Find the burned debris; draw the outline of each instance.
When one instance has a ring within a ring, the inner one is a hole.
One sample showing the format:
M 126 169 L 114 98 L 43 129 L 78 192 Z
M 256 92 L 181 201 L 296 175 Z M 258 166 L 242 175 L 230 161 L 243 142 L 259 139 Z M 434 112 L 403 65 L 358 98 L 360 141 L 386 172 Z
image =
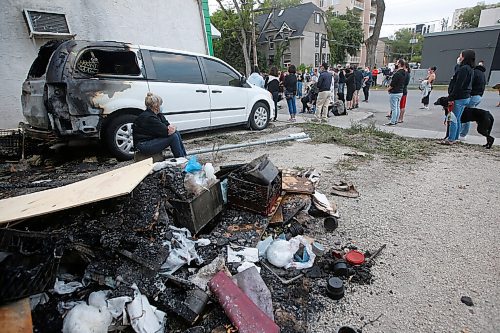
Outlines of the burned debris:
M 146 160 L 65 186 L 0 200 L 0 207 L 13 206 L 0 222 L 0 302 L 5 306 L 19 300 L 30 299 L 33 332 L 133 331 L 141 332 L 306 332 L 308 314 L 321 309 L 322 303 L 311 300 L 310 293 L 320 293 L 332 301 L 339 301 L 349 293 L 348 283 L 369 284 L 373 282 L 370 268 L 384 247 L 372 254 L 361 251 L 349 244 L 330 249 L 307 235 L 312 227 L 324 228 L 324 232 L 333 232 L 339 225 L 339 215 L 336 205 L 316 189 L 321 176 L 313 170 L 304 171 L 278 170 L 265 154 L 247 164 L 223 166 L 215 173 L 210 163 L 202 165 L 193 160 L 181 159 L 153 164 Z M 59 207 L 52 203 L 72 198 L 68 188 L 80 195 L 71 204 Z M 37 211 L 30 204 L 32 198 L 46 201 Z M 114 188 L 118 179 L 128 182 L 128 187 Z M 87 200 L 86 195 L 92 188 L 95 200 Z

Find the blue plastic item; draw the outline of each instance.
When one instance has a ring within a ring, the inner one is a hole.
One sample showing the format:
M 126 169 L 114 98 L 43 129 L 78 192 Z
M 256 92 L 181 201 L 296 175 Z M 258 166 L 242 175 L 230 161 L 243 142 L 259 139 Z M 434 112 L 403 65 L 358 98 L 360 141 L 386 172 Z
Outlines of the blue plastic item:
M 202 166 L 197 160 L 197 159 L 196 155 L 190 157 L 187 164 L 186 163 L 185 171 L 189 173 L 194 173 L 202 170 Z

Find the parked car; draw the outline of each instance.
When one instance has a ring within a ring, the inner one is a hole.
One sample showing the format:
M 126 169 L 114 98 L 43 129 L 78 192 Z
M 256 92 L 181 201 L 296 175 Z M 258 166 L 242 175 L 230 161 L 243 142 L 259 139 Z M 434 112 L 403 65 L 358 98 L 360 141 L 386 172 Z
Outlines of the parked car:
M 124 160 L 133 158 L 132 123 L 143 110 L 146 93 L 152 91 L 164 99 L 164 113 L 169 121 L 175 124 L 180 132 L 198 131 L 245 124 L 257 131 L 267 127 L 270 117 L 274 115 L 274 104 L 268 91 L 246 83 L 245 78 L 222 60 L 206 55 L 175 50 L 116 42 L 82 41 L 64 41 L 50 41 L 40 48 L 38 56 L 33 63 L 22 88 L 22 102 L 23 114 L 27 123 L 23 125 L 28 136 L 44 139 L 54 137 L 65 140 L 75 138 L 97 138 L 102 140 L 117 158 Z

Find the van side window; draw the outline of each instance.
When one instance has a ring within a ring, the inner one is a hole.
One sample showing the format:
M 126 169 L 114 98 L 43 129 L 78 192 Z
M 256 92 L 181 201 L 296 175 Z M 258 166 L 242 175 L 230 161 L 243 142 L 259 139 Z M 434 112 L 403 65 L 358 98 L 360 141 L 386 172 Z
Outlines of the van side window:
M 240 87 L 240 77 L 231 69 L 225 65 L 217 61 L 212 60 L 204 58 L 204 62 L 207 75 L 207 84 L 210 85 L 231 86 Z
M 157 80 L 167 82 L 195 84 L 203 84 L 203 81 L 200 67 L 197 58 L 194 56 L 152 51 L 150 52 L 156 74 Z
M 136 54 L 132 51 L 118 50 L 112 50 L 92 49 L 86 51 L 81 55 L 76 64 L 76 69 L 81 73 L 89 75 L 97 75 L 101 74 L 106 75 L 129 75 L 136 76 L 142 74 L 136 58 Z

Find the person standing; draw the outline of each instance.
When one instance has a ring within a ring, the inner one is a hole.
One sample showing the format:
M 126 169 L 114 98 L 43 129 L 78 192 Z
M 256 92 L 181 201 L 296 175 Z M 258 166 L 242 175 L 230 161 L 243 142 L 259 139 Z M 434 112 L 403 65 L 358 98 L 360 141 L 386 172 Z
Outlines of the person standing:
M 436 72 L 437 68 L 434 66 L 430 68 L 429 67 L 427 78 L 423 81 L 427 81 L 428 89 L 426 89 L 423 97 L 421 101 L 423 105 L 420 109 L 424 109 L 428 110 L 429 108 L 429 98 L 432 90 L 432 86 L 436 78 L 435 70 Z
M 297 97 L 300 99 L 302 97 L 303 85 L 304 80 L 304 76 L 300 70 L 299 73 L 297 75 Z
M 403 123 L 406 106 L 407 97 L 408 91 L 408 86 L 410 81 L 411 71 L 411 70 L 408 63 L 406 61 L 405 63 L 405 80 L 403 88 L 403 93 L 400 104 L 400 114 L 398 119 L 398 123 Z
M 264 80 L 260 73 L 258 66 L 254 66 L 253 70 L 250 76 L 248 77 L 247 82 L 258 87 L 263 88 L 264 88 L 265 84 Z
M 483 60 L 482 59 L 474 69 L 474 73 L 473 77 L 472 84 L 471 96 L 470 101 L 467 107 L 476 108 L 480 103 L 485 90 L 486 81 L 485 74 L 486 69 L 485 69 Z M 462 128 L 459 139 L 464 140 L 466 137 L 470 128 L 470 122 L 466 122 L 461 124 Z
M 375 87 L 377 86 L 377 79 L 379 71 L 376 66 L 376 64 L 372 70 L 372 75 L 373 81 L 372 86 Z
M 328 108 L 330 101 L 330 96 L 331 92 L 330 91 L 332 83 L 333 78 L 332 74 L 328 70 L 328 64 L 324 62 L 320 68 L 321 72 L 318 81 L 317 85 L 319 92 L 317 102 L 317 106 L 316 117 L 321 119 L 323 121 L 327 121 Z
M 347 68 L 346 71 L 346 85 L 347 89 L 346 98 L 347 104 L 346 106 L 347 110 L 352 110 L 354 107 L 353 99 L 356 86 L 354 73 L 352 72 L 352 68 Z
M 279 100 L 280 84 L 278 76 L 278 71 L 277 69 L 274 65 L 270 70 L 269 76 L 268 76 L 265 84 L 265 88 L 271 93 L 275 107 L 275 112 L 273 120 L 274 122 L 278 120 L 277 119 L 278 109 L 277 104 Z
M 363 81 L 363 74 L 360 68 L 353 67 L 353 71 L 355 78 L 355 92 L 353 96 L 354 105 L 354 109 L 359 107 L 359 103 L 360 91 L 362 89 Z
M 288 67 L 288 75 L 284 79 L 285 96 L 287 103 L 290 116 L 289 121 L 294 122 L 296 121 L 296 112 L 297 114 L 296 105 L 296 101 L 295 97 L 297 93 L 297 83 L 296 68 L 293 64 Z
M 339 81 L 338 94 L 338 98 L 344 102 L 345 105 L 345 99 L 344 95 L 346 80 L 345 72 L 344 69 L 340 69 L 339 72 Z
M 405 63 L 403 59 L 399 59 L 396 64 L 396 71 L 393 75 L 388 90 L 390 98 L 391 113 L 391 117 L 390 122 L 385 124 L 387 126 L 395 126 L 399 118 L 400 110 L 400 104 L 403 93 L 403 90 L 406 76 L 404 68 L 405 68 Z
M 317 83 L 318 81 L 318 71 L 315 67 L 312 75 L 311 78 L 311 84 Z
M 364 72 L 363 73 L 363 88 L 364 98 L 363 102 L 368 102 L 369 94 L 369 90 L 372 84 L 373 78 L 372 74 L 369 67 L 366 67 Z
M 339 83 L 339 77 L 338 70 L 339 69 L 335 68 L 329 73 L 331 73 L 333 78 L 331 88 L 330 90 L 331 94 L 330 98 L 332 103 L 336 102 L 338 98 L 337 94 Z
M 475 63 L 475 52 L 469 49 L 462 51 L 458 59 L 459 63 L 459 66 L 452 78 L 448 87 L 448 93 L 449 105 L 452 110 L 450 117 L 449 135 L 446 140 L 441 141 L 442 144 L 451 145 L 457 142 L 461 128 L 461 117 L 464 109 L 470 102 Z

